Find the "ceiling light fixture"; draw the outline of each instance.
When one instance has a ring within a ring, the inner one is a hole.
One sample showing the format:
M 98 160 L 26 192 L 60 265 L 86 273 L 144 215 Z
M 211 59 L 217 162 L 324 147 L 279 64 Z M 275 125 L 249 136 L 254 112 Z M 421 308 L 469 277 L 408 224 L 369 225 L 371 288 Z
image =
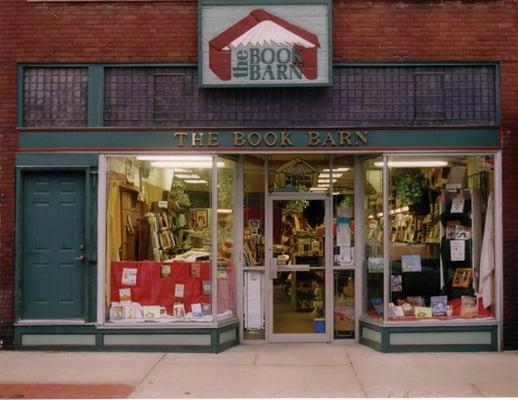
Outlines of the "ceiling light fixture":
M 388 161 L 388 167 L 401 168 L 424 167 L 444 167 L 448 165 L 448 161 L 432 160 L 428 161 L 425 160 L 421 161 Z M 376 162 L 373 164 L 377 167 L 383 167 L 383 162 L 382 161 Z
M 155 161 L 150 163 L 152 167 L 161 168 L 184 168 L 193 169 L 212 168 L 212 161 Z M 217 167 L 220 168 L 225 166 L 224 162 L 217 162 Z

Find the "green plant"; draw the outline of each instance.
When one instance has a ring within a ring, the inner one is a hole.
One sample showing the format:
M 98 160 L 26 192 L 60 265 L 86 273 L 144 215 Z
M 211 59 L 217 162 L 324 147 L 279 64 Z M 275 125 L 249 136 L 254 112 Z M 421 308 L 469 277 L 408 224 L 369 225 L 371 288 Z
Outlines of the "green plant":
M 191 203 L 190 199 L 188 195 L 185 191 L 185 183 L 178 179 L 174 179 L 171 186 L 170 197 L 174 203 L 176 208 L 186 208 L 190 207 Z
M 423 185 L 424 177 L 420 169 L 414 168 L 405 169 L 395 169 L 392 174 L 392 183 L 396 200 L 399 205 L 413 205 L 419 203 L 423 195 Z

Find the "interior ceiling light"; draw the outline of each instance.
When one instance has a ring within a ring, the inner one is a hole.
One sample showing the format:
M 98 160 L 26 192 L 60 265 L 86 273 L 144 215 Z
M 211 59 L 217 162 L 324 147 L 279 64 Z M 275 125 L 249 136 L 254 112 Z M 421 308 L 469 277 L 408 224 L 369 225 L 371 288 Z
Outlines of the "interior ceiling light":
M 183 181 L 186 183 L 193 184 L 205 184 L 209 183 L 205 180 L 199 179 L 188 179 Z
M 190 169 L 211 168 L 213 167 L 212 161 L 155 161 L 150 163 L 152 167 L 161 168 L 186 168 Z M 217 167 L 220 168 L 225 166 L 224 162 L 217 161 Z
M 217 212 L 219 214 L 230 214 L 232 213 L 232 209 L 218 209 Z
M 333 168 L 332 172 L 346 172 L 350 170 L 351 169 L 347 167 L 343 167 L 341 168 Z M 323 169 L 322 171 L 326 173 L 330 173 L 332 171 L 329 169 Z
M 310 191 L 323 191 L 327 190 L 327 187 L 312 187 L 311 186 Z
M 195 174 L 175 174 L 176 179 L 177 178 L 184 179 L 201 179 L 200 176 L 199 176 Z
M 337 174 L 335 173 L 331 174 L 321 173 L 320 175 L 319 173 L 319 178 L 330 178 L 332 174 L 332 178 L 339 178 L 343 176 L 343 174 L 341 173 Z
M 423 160 L 421 161 L 388 161 L 388 166 L 390 167 L 403 168 L 408 167 L 406 168 L 419 167 L 444 167 L 448 165 L 448 161 L 432 160 L 427 161 Z M 382 161 L 376 162 L 373 164 L 377 167 L 383 167 L 383 162 Z
M 318 183 L 325 183 L 329 184 L 329 179 L 318 179 Z M 338 179 L 333 179 L 332 181 L 334 184 L 337 180 Z
M 326 188 L 326 190 L 329 186 L 329 184 L 322 184 L 320 183 L 316 186 L 320 188 Z
M 137 156 L 137 160 L 152 161 L 212 161 L 212 156 L 190 155 L 141 155 Z

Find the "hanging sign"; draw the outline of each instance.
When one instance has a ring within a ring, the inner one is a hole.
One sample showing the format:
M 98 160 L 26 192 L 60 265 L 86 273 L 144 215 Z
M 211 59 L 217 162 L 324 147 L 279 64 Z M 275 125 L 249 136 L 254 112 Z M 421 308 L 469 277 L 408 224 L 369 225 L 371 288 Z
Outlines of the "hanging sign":
M 200 86 L 317 86 L 330 85 L 332 69 L 330 27 L 331 8 L 329 1 L 309 3 L 282 2 L 283 4 L 253 2 L 224 3 L 207 1 L 200 2 L 200 23 L 199 56 Z

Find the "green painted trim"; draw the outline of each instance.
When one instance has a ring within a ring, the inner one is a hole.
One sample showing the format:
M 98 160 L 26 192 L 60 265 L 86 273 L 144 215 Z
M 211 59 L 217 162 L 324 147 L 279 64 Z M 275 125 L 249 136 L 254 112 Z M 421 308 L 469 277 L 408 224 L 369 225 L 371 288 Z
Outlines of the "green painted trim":
M 277 146 L 268 146 L 262 142 L 256 147 L 246 143 L 242 146 L 233 146 L 233 131 L 212 129 L 204 130 L 187 129 L 166 131 L 126 130 L 109 131 L 105 129 L 88 131 L 79 129 L 71 131 L 47 130 L 21 130 L 19 144 L 21 150 L 40 150 L 65 151 L 69 150 L 98 151 L 123 150 L 134 151 L 159 150 L 208 150 L 216 152 L 248 150 L 252 149 L 271 152 L 298 149 L 307 149 L 336 151 L 400 149 L 412 150 L 462 148 L 472 149 L 479 148 L 500 148 L 500 138 L 498 127 L 465 129 L 458 128 L 446 129 L 363 129 L 359 132 L 367 132 L 368 144 L 325 146 L 325 134 L 330 133 L 339 142 L 338 134 L 342 130 L 321 128 L 313 130 L 319 133 L 319 145 L 308 146 L 308 133 L 311 129 L 286 129 L 274 130 L 279 138 L 281 131 L 291 131 L 292 146 L 282 146 L 281 140 L 277 140 Z M 178 146 L 178 139 L 174 134 L 179 132 L 190 134 L 204 132 L 206 139 L 206 132 L 212 132 L 217 138 L 219 146 L 200 146 L 192 147 L 188 139 L 185 146 Z M 244 133 L 258 132 L 261 137 L 273 130 L 259 129 L 236 129 Z M 353 133 L 350 141 L 355 141 L 356 129 L 342 129 Z
M 409 345 L 403 346 L 390 346 L 388 352 L 395 353 L 425 352 L 481 352 L 498 351 L 494 350 L 492 345 L 435 345 L 431 346 L 421 345 L 417 345 L 413 346 Z
M 239 344 L 238 336 L 239 323 L 237 321 L 219 328 L 205 328 L 207 327 L 182 329 L 178 328 L 159 328 L 137 329 L 127 328 L 115 329 L 98 327 L 93 324 L 77 325 L 19 325 L 14 327 L 15 331 L 15 349 L 21 350 L 63 349 L 69 351 L 106 351 L 153 352 L 157 351 L 162 352 L 219 352 Z M 175 334 L 210 335 L 211 339 L 211 345 L 103 345 L 103 335 L 135 334 L 139 335 L 154 334 Z M 44 335 L 49 334 L 93 334 L 96 336 L 95 341 L 95 346 L 70 346 L 66 345 L 52 346 L 21 346 L 22 334 L 40 334 Z M 234 330 L 237 340 L 226 342 L 219 346 L 220 334 L 230 330 Z
M 16 208 L 15 213 L 16 217 L 15 226 L 15 280 L 14 311 L 14 320 L 16 321 L 21 318 L 22 306 L 22 256 L 21 258 L 22 250 L 22 215 L 23 215 L 22 211 L 23 197 L 22 174 L 20 169 L 16 169 L 16 179 L 15 188 Z
M 87 231 L 87 254 L 86 254 L 88 261 L 87 266 L 89 274 L 86 278 L 86 282 L 89 286 L 90 299 L 89 304 L 89 314 L 87 314 L 86 321 L 95 322 L 97 318 L 97 264 L 98 260 L 97 245 L 97 240 L 98 234 L 97 227 L 98 203 L 97 205 L 98 195 L 98 172 L 97 168 L 89 168 L 87 173 L 90 183 L 88 187 L 88 195 L 90 198 L 90 220 L 91 220 L 89 233 Z
M 60 154 L 52 153 L 17 153 L 15 161 L 17 167 L 20 168 L 49 167 L 57 167 L 61 168 L 72 167 L 82 168 L 87 167 L 97 167 L 99 158 L 98 154 L 58 153 Z
M 102 65 L 94 64 L 88 66 L 88 88 L 87 93 L 88 99 L 87 114 L 88 112 L 87 121 L 87 125 L 90 127 L 100 127 L 104 125 L 104 69 Z
M 396 327 L 392 326 L 374 324 L 360 319 L 360 343 L 382 352 L 454 352 L 459 351 L 463 352 L 486 351 L 498 351 L 498 326 L 496 322 L 492 322 L 486 325 L 460 325 L 411 326 L 406 327 L 400 326 Z M 390 333 L 409 333 L 414 332 L 418 333 L 441 332 L 475 332 L 473 331 L 484 332 L 490 332 L 491 336 L 491 344 L 455 344 L 421 345 L 390 345 Z M 365 327 L 382 332 L 382 343 L 380 345 L 373 341 L 368 340 L 362 337 L 363 333 L 362 330 Z
M 17 127 L 23 126 L 24 118 L 24 72 L 25 74 L 24 66 L 19 64 L 17 67 L 17 85 L 16 94 L 17 98 L 16 111 L 16 119 Z
M 36 62 L 32 63 L 28 62 L 26 63 L 22 63 L 18 64 L 21 65 L 25 67 L 31 67 L 35 68 L 42 67 L 58 68 L 65 67 L 79 67 L 84 68 L 89 67 L 90 63 L 47 63 Z
M 382 344 L 366 338 L 364 337 L 363 330 L 365 328 L 371 329 L 377 331 L 381 333 L 382 329 L 378 326 L 365 323 L 362 321 L 360 321 L 359 328 L 360 332 L 359 333 L 359 339 L 360 343 L 365 345 L 378 351 L 383 352 L 383 348 Z
M 52 346 L 81 346 L 95 347 L 95 334 L 90 334 L 82 333 L 80 334 L 22 334 L 21 338 L 23 347 Z
M 495 99 L 496 123 L 499 127 L 501 124 L 501 89 L 500 64 L 496 64 L 494 69 L 495 71 Z
M 333 66 L 337 67 L 431 67 L 436 66 L 440 67 L 449 66 L 491 66 L 495 67 L 499 65 L 499 63 L 495 61 L 453 61 L 409 61 L 405 62 L 397 61 L 392 62 L 382 61 L 360 61 L 356 62 L 334 61 Z

